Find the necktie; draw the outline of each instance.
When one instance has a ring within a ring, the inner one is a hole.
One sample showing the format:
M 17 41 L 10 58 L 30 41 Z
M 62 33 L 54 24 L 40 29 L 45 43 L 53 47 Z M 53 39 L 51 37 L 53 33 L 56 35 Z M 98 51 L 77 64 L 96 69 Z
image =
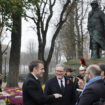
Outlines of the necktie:
M 61 81 L 60 79 L 61 83 L 61 89 L 63 93 L 64 91 L 64 87 L 62 79 Z

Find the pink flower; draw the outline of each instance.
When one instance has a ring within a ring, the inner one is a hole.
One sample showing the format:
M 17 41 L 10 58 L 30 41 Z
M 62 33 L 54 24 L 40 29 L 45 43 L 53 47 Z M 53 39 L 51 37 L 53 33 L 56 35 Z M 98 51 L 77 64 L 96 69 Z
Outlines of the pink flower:
M 70 82 L 69 79 L 68 81 L 67 79 L 67 86 Z

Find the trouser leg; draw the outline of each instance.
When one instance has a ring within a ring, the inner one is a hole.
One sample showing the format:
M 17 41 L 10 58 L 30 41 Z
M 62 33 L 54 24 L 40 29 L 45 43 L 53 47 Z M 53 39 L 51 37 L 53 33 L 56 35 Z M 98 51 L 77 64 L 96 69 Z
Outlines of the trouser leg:
M 96 43 L 93 39 L 92 44 L 92 54 L 91 59 L 96 59 L 100 58 L 100 48 L 98 43 Z

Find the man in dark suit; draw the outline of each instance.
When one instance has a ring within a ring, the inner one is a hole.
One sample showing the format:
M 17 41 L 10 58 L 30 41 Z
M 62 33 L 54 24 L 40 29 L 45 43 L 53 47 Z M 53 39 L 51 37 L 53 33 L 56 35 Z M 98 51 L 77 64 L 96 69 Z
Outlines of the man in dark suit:
M 105 84 L 105 64 L 101 63 L 100 62 L 99 66 L 101 70 L 101 77 L 103 80 Z
M 99 65 L 91 65 L 86 69 L 85 78 L 87 82 L 84 87 L 83 91 L 80 96 L 78 101 L 77 105 L 92 105 L 96 103 L 98 103 L 96 102 L 102 98 L 103 99 L 105 99 L 105 88 L 104 81 L 102 80 L 100 75 L 101 71 Z
M 73 84 L 71 80 L 70 82 L 70 80 L 65 78 L 64 76 L 65 76 L 66 71 L 64 67 L 64 65 L 60 64 L 59 63 L 56 67 L 56 76 L 53 78 L 47 81 L 47 83 L 45 85 L 45 90 L 44 91 L 45 95 L 50 95 L 54 93 L 58 93 L 62 94 L 62 98 L 57 100 L 50 104 L 46 104 L 49 105 L 74 105 L 75 101 L 75 89 Z
M 48 96 L 44 96 L 40 83 L 41 82 L 37 79 L 40 77 L 42 77 L 44 72 L 45 72 L 44 69 L 44 65 L 42 61 L 38 60 L 39 61 L 32 61 L 29 66 L 30 73 L 29 74 L 24 82 L 22 89 L 23 91 L 23 105 L 45 105 L 43 104 L 51 102 L 57 98 L 63 97 L 62 96 L 62 95 L 55 93 Z

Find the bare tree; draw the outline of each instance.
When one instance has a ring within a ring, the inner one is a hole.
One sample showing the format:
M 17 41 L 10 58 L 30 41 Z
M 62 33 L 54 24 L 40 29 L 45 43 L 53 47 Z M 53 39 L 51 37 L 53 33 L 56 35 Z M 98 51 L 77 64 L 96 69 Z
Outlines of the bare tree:
M 60 47 L 62 47 L 60 53 L 62 50 L 62 55 L 63 53 L 67 61 L 76 57 L 76 46 L 75 41 L 76 43 L 74 28 L 75 24 L 74 23 L 75 11 L 77 3 L 76 3 L 72 9 L 72 11 L 70 12 L 68 17 L 59 34 L 61 35 L 58 36 L 59 42 L 60 42 L 62 46 Z
M 83 47 L 86 37 L 87 33 L 86 35 L 87 31 L 87 26 L 85 22 L 87 20 L 85 19 L 87 16 L 87 14 L 89 6 L 88 1 L 81 0 L 81 2 L 79 2 L 76 9 L 75 22 L 76 36 L 76 40 L 77 52 L 77 56 L 78 58 L 83 57 L 83 54 L 84 50 L 83 52 L 84 47 Z
M 2 16 L 1 14 L 0 21 L 0 74 L 2 74 L 2 49 L 1 40 L 3 29 L 3 25 Z
M 85 51 L 89 52 L 89 48 L 88 50 L 89 45 L 89 41 L 87 41 L 88 37 L 87 29 L 86 26 L 87 28 L 86 22 L 87 14 L 89 6 L 88 7 L 89 3 L 87 0 L 87 2 L 83 0 L 79 1 L 74 7 L 73 9 L 72 7 L 72 13 L 71 11 L 67 19 L 67 20 L 63 26 L 62 29 L 59 34 L 60 34 L 60 37 L 58 38 L 63 39 L 63 41 L 61 40 L 63 52 L 67 60 L 67 61 L 74 58 L 79 58 L 85 56 L 83 55 L 87 55 L 83 53 L 87 52 Z M 85 9 L 84 7 L 85 5 Z
M 34 21 L 36 27 L 36 31 L 38 39 L 38 45 L 39 43 L 38 50 L 38 59 L 43 60 L 44 62 L 46 73 L 45 71 L 44 79 L 44 83 L 47 80 L 48 76 L 48 67 L 51 60 L 52 56 L 54 50 L 55 40 L 61 28 L 65 22 L 69 13 L 73 10 L 72 9 L 78 0 L 74 0 L 70 1 L 71 0 L 65 0 L 63 6 L 62 4 L 62 9 L 59 10 L 62 10 L 58 13 L 60 14 L 57 18 L 57 20 L 55 26 L 55 31 L 54 29 L 52 34 L 51 32 L 52 35 L 49 35 L 52 37 L 51 44 L 49 52 L 47 59 L 45 59 L 44 54 L 45 52 L 46 40 L 48 33 L 48 29 L 49 31 L 51 21 L 53 17 L 54 11 L 54 7 L 57 1 L 58 0 L 42 0 L 40 3 L 35 6 L 36 5 L 31 5 L 33 6 L 32 10 L 33 14 L 33 17 L 27 16 Z M 68 10 L 66 13 L 65 11 L 68 9 Z
M 30 39 L 27 45 L 27 53 L 29 57 L 30 61 L 29 59 L 29 62 L 33 60 L 37 59 L 37 47 L 35 42 L 32 38 L 31 41 Z

